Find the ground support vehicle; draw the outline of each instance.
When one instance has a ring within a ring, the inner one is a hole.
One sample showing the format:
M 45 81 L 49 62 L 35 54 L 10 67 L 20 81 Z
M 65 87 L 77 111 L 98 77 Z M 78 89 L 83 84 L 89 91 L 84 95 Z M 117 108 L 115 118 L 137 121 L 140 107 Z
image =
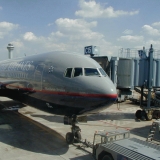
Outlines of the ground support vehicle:
M 152 124 L 148 134 L 148 136 L 146 140 L 147 141 L 152 143 L 156 143 L 156 144 L 160 145 L 160 120 L 155 120 Z
M 91 147 L 93 150 L 93 155 L 96 160 L 160 160 L 160 146 L 150 143 L 149 142 L 140 140 L 136 138 L 130 138 L 130 131 L 126 130 L 117 130 L 109 132 L 108 132 L 104 130 L 100 130 L 100 131 L 95 132 L 93 142 L 93 144 L 85 140 L 84 143 L 82 140 L 81 143 L 82 143 L 89 147 Z

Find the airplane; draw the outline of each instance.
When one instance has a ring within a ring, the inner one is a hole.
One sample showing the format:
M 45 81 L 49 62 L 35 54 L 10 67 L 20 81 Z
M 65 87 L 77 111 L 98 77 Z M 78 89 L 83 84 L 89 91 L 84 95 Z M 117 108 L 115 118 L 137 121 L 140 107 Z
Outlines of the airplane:
M 81 139 L 80 128 L 75 125 L 77 121 L 77 117 L 84 116 L 91 114 L 95 114 L 108 107 L 114 103 L 117 98 L 117 94 L 115 86 L 100 65 L 94 60 L 84 55 L 72 53 L 64 51 L 56 51 L 52 52 L 12 59 L 5 60 L 0 62 L 0 96 L 4 96 L 20 102 L 24 104 L 46 110 L 54 114 L 63 115 L 64 117 L 64 124 L 72 124 L 71 132 L 66 133 L 66 139 L 67 143 L 73 143 L 74 138 Z

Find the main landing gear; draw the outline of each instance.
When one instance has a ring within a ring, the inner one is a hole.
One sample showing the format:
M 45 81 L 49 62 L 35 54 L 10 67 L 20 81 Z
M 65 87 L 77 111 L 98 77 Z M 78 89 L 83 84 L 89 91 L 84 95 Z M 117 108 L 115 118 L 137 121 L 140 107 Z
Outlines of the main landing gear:
M 79 127 L 79 126 L 76 125 L 77 121 L 77 116 L 75 115 L 74 114 L 71 118 L 65 117 L 64 118 L 64 124 L 71 124 L 72 125 L 71 130 L 71 132 L 68 132 L 66 135 L 66 141 L 68 144 L 72 144 L 74 141 L 79 142 L 80 142 L 81 138 L 81 132 L 80 134 L 81 130 Z M 65 123 L 66 122 L 66 118 L 68 123 Z

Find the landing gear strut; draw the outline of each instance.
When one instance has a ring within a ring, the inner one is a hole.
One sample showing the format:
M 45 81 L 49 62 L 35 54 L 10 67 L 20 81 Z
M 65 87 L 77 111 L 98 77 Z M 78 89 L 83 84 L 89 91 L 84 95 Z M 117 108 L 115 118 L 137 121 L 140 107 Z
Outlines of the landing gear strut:
M 74 115 L 70 118 L 72 127 L 71 128 L 71 132 L 68 132 L 66 135 L 66 142 L 69 144 L 73 143 L 75 139 L 78 143 L 81 139 L 81 132 L 80 134 L 81 130 L 79 127 L 79 126 L 76 125 L 77 121 L 77 117 L 78 116 Z

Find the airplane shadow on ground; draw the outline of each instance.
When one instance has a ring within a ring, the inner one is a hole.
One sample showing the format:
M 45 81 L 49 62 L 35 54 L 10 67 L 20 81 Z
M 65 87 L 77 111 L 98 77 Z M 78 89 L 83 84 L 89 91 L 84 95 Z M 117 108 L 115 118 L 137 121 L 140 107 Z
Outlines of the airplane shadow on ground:
M 87 120 L 90 121 L 108 120 L 123 120 L 121 119 L 126 120 L 124 119 L 128 120 L 129 119 L 135 121 L 134 119 L 135 119 L 134 113 L 98 113 L 100 114 L 96 114 L 87 116 Z M 63 123 L 63 116 L 55 115 L 51 116 L 53 115 L 37 115 L 31 114 L 32 117 L 38 117 L 46 120 L 50 122 Z
M 117 108 L 117 112 L 103 112 L 96 114 L 92 115 L 88 115 L 87 118 L 88 121 L 92 121 L 105 120 L 120 120 L 124 119 L 125 121 L 125 119 L 129 120 L 127 119 L 134 120 L 135 118 L 135 117 L 134 113 L 128 113 L 124 112 L 126 113 L 120 112 Z M 32 114 L 30 113 L 32 117 L 37 117 L 42 118 L 50 122 L 63 123 L 63 116 L 61 116 L 53 114 L 53 116 L 51 115 L 38 115 Z M 20 108 L 25 107 L 25 105 L 19 102 L 12 100 L 8 100 L 10 101 L 3 101 L 3 103 L 0 103 L 0 107 L 3 108 L 5 107 L 3 106 L 14 106 L 19 105 Z M 135 108 L 135 105 L 133 103 L 129 103 L 129 104 L 133 104 Z M 45 111 L 47 112 L 48 110 L 46 109 Z
M 92 121 L 105 120 L 121 120 L 124 119 L 122 120 L 128 119 L 126 120 L 130 119 L 134 119 L 133 120 L 135 119 L 134 113 L 121 113 L 117 112 L 115 113 L 109 112 L 103 113 L 104 112 L 97 114 L 88 116 L 88 121 Z
M 1 102 L 0 100 L 0 109 L 2 109 L 6 107 L 19 106 L 21 108 L 26 106 L 26 105 L 16 101 L 12 100 L 6 100 L 8 101 L 6 101 Z
M 123 121 L 127 120 L 135 122 L 138 121 L 135 118 L 135 113 L 124 113 L 117 110 L 117 112 L 104 112 L 92 115 L 89 115 L 87 118 L 88 121 L 93 121 L 108 120 L 112 120 Z M 50 122 L 62 123 L 63 125 L 63 116 L 55 115 L 53 113 L 53 117 L 52 115 L 41 115 L 31 114 L 32 117 L 37 117 L 42 118 Z M 138 136 L 142 136 L 142 134 L 145 139 L 149 133 L 150 125 L 147 126 L 141 127 L 139 128 L 135 128 L 130 130 L 131 132 L 132 133 Z M 6 101 L 2 103 L 6 106 L 11 106 L 19 104 L 18 102 L 14 101 Z M 26 106 L 20 103 L 20 107 L 24 107 Z M 6 138 L 4 137 L 3 139 L 1 135 L 0 140 L 0 141 L 4 139 Z M 2 131 L 0 127 L 0 134 L 3 130 L 4 132 L 4 128 Z M 29 137 L 31 137 L 30 132 L 28 133 Z M 63 137 L 63 141 L 65 144 L 65 140 Z M 27 145 L 26 147 L 27 151 L 30 147 L 27 148 Z M 18 141 L 22 141 L 21 138 L 20 140 L 16 140 Z M 6 124 L 6 122 L 3 123 Z M 27 135 L 26 138 L 28 137 Z M 14 142 L 13 145 L 15 144 Z M 1 122 L 0 124 L 1 126 Z M 34 140 L 33 141 L 34 143 Z
M 29 120 L 25 120 L 27 119 L 21 115 L 21 116 L 12 112 L 3 112 L 5 113 L 0 113 L 0 142 L 2 142 L 1 147 L 2 149 L 3 147 L 2 143 L 9 144 L 7 145 L 14 147 L 11 149 L 18 148 L 29 151 L 39 153 L 50 155 L 57 155 L 57 151 L 59 156 L 67 152 L 69 148 L 63 136 L 60 135 L 60 134 L 53 130 L 48 128 L 47 130 L 42 128 L 37 125 L 33 124 L 33 122 Z M 7 151 L 3 153 L 7 155 Z M 9 149 L 10 151 L 10 146 Z
M 101 120 L 105 122 L 106 121 L 107 123 L 107 120 L 113 121 L 115 120 L 119 122 L 122 121 L 120 122 L 126 121 L 130 121 L 136 123 L 133 125 L 135 125 L 142 122 L 143 124 L 143 121 L 135 119 L 135 114 L 133 113 L 119 113 L 121 112 L 113 113 L 105 112 L 104 114 L 103 112 L 98 114 L 92 115 L 91 115 L 87 117 L 88 121 L 99 121 Z M 148 122 L 148 125 L 141 127 L 137 127 L 133 129 L 130 129 L 130 132 L 135 135 L 138 136 L 145 138 L 147 138 L 151 125 Z M 31 115 L 34 117 L 39 117 L 51 122 L 54 122 L 63 123 L 63 118 L 64 117 L 55 115 L 53 116 L 35 115 Z M 125 127 L 128 128 L 130 127 Z M 82 124 L 81 122 L 80 124 Z
M 55 115 L 51 116 L 53 115 L 39 115 L 35 114 L 37 115 L 31 114 L 32 117 L 37 117 L 41 118 L 50 122 L 63 123 L 63 116 Z
M 95 160 L 95 159 L 92 154 L 91 152 L 93 151 L 90 152 L 85 149 L 87 147 L 81 147 L 74 144 L 73 144 L 76 148 L 76 150 L 79 150 L 83 152 L 83 153 L 87 153 L 84 155 L 79 156 L 72 158 L 69 159 L 71 160 Z
M 88 121 L 92 121 L 107 120 L 123 120 L 128 119 L 126 120 L 131 120 L 135 121 L 135 113 L 124 112 L 126 111 L 124 110 L 123 110 L 122 106 L 120 106 L 120 110 L 114 110 L 114 112 L 110 111 L 109 113 L 106 109 L 106 112 L 103 112 L 91 115 L 88 115 L 87 118 Z M 63 123 L 63 116 L 61 116 L 53 114 L 53 116 L 51 115 L 39 115 L 35 114 L 37 115 L 32 114 L 31 116 L 33 117 L 37 117 L 42 118 L 50 122 L 51 122 Z M 140 107 L 136 106 L 132 102 L 128 104 L 135 106 L 133 107 L 137 107 L 138 110 L 139 108 Z M 122 111 L 121 109 L 122 107 Z
M 149 124 L 148 126 L 146 126 L 138 128 L 131 129 L 130 132 L 135 135 L 138 136 L 145 138 L 147 138 L 149 132 L 151 127 Z
M 70 158 L 70 160 L 96 160 L 92 157 L 94 156 L 88 155 L 82 155 L 84 156 L 79 156 L 74 158 Z

